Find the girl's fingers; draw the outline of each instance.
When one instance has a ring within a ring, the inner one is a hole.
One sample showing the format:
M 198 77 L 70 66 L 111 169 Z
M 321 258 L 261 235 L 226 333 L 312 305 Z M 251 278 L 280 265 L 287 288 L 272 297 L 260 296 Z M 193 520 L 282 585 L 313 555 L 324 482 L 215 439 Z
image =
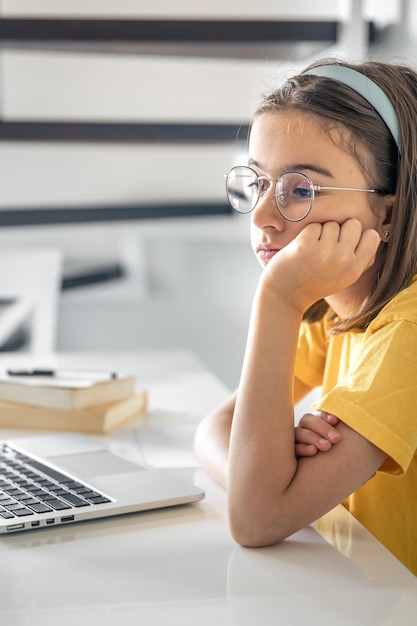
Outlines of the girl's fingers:
M 306 413 L 300 420 L 298 424 L 300 432 L 296 432 L 296 441 L 302 443 L 315 443 L 322 439 L 326 440 L 333 444 L 338 442 L 340 439 L 340 434 L 334 426 L 339 422 L 338 418 L 329 414 L 321 412 Z
M 339 423 L 339 419 L 335 416 L 326 412 L 318 410 L 314 410 L 313 409 L 312 414 L 322 418 L 324 420 L 328 423 L 334 425 L 338 424 Z
M 325 451 L 331 448 L 332 442 L 329 438 L 323 437 L 319 434 L 307 428 L 297 427 L 295 429 L 295 441 L 296 445 L 307 446 L 314 446 L 318 450 Z
M 314 456 L 318 452 L 318 448 L 314 445 L 310 444 L 296 444 L 295 447 L 295 454 L 297 458 Z

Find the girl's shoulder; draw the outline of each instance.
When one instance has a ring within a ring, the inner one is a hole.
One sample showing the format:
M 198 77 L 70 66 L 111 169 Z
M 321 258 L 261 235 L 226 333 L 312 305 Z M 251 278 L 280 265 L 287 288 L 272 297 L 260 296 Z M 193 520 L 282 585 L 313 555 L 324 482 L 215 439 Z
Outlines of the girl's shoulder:
M 370 325 L 370 328 L 373 327 L 377 328 L 390 322 L 401 321 L 413 323 L 417 325 L 417 275 L 415 275 L 409 285 L 398 293 L 380 312 Z

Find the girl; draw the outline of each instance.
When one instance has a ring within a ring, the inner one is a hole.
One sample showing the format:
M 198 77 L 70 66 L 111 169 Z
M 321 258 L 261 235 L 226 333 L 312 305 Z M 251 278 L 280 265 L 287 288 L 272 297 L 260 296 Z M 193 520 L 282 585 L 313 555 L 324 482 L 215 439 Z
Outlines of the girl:
M 196 450 L 202 464 L 220 484 L 227 485 L 230 529 L 235 541 L 246 546 L 263 546 L 279 542 L 341 503 L 417 575 L 417 82 L 417 74 L 409 67 L 378 62 L 352 64 L 331 60 L 314 64 L 266 97 L 254 117 L 250 135 L 248 165 L 232 168 L 227 177 L 227 196 L 234 210 L 251 214 L 251 235 L 253 250 L 264 268 L 254 298 L 239 389 L 217 410 L 202 421 L 196 435 Z M 294 405 L 313 388 L 321 385 L 323 394 L 315 406 L 317 411 L 304 416 L 294 431 Z

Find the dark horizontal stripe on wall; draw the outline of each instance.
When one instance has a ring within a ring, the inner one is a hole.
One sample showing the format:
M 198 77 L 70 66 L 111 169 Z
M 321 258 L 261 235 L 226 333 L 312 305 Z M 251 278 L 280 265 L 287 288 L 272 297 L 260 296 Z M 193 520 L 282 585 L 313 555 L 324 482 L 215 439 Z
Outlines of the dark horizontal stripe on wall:
M 64 274 L 61 285 L 61 290 L 66 290 L 79 287 L 116 280 L 123 278 L 126 274 L 124 265 L 117 263 L 90 268 L 89 267 L 68 273 Z
M 70 142 L 120 142 L 127 143 L 131 142 L 190 143 L 210 143 L 244 141 L 248 138 L 249 125 L 221 124 L 141 123 L 118 123 L 62 122 L 4 121 L 0 124 L 0 141 L 39 141 L 50 142 L 57 141 Z
M 124 205 L 118 205 L 98 207 L 60 207 L 44 209 L 39 208 L 25 209 L 0 210 L 0 227 L 72 224 L 139 220 L 150 219 L 189 217 L 223 215 L 232 215 L 232 210 L 227 203 L 197 203 L 182 203 L 128 206 Z
M 159 20 L 133 19 L 129 20 L 119 19 L 56 19 L 30 18 L 2 18 L 0 22 L 0 39 L 4 41 L 62 42 L 154 42 L 201 43 L 205 42 L 226 43 L 293 42 L 336 42 L 338 21 L 283 21 L 261 20 Z

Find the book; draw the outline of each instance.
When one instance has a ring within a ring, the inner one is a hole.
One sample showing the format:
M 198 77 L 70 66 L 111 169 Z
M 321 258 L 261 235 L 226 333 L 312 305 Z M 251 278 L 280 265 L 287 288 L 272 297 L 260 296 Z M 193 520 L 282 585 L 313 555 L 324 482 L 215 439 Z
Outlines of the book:
M 135 390 L 136 381 L 133 376 L 99 378 L 92 373 L 84 373 L 80 371 L 62 377 L 54 375 L 0 375 L 0 402 L 3 401 L 40 407 L 70 410 L 76 410 L 107 403 L 132 396 Z
M 61 431 L 74 431 L 92 433 L 104 433 L 108 432 L 145 412 L 147 407 L 147 392 L 143 390 L 136 390 L 134 394 L 129 397 L 113 402 L 77 410 L 69 410 L 37 407 L 0 401 L 0 428 L 19 428 Z

